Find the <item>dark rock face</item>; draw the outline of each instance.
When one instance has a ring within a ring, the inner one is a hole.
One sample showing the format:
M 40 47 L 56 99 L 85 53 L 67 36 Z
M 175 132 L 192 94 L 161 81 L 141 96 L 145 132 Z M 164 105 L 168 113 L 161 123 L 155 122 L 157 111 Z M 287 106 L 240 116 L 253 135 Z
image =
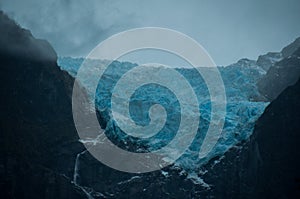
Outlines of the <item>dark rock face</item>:
M 271 67 L 270 68 L 265 76 L 257 83 L 259 90 L 260 93 L 265 97 L 271 101 L 275 99 L 285 88 L 296 83 L 296 82 L 300 76 L 300 48 L 298 48 L 291 56 L 287 57 L 276 63 Z
M 300 133 L 300 102 L 300 82 L 299 80 L 295 85 L 288 88 L 275 100 L 272 103 L 266 110 L 262 117 L 258 120 L 256 129 L 254 133 L 254 137 L 257 137 L 257 142 L 262 162 L 259 168 L 258 185 L 258 189 L 263 196 L 267 196 L 273 198 L 293 198 L 292 195 L 296 198 L 300 197 L 299 181 L 300 177 L 300 153 L 299 149 Z M 299 197 L 295 197 L 296 194 Z
M 0 191 L 3 198 L 81 198 L 85 196 L 80 189 L 73 185 L 70 178 L 73 174 L 73 167 L 77 151 L 83 150 L 83 148 L 77 141 L 78 137 L 72 120 L 71 105 L 69 95 L 70 87 L 72 80 L 67 73 L 60 71 L 56 64 L 56 54 L 50 45 L 46 41 L 34 39 L 29 31 L 22 29 L 0 11 L 0 60 L 1 70 L 0 74 L 2 95 L 0 106 L 0 133 Z
M 260 56 L 257 61 L 257 64 L 267 71 L 267 74 L 258 81 L 257 84 L 260 93 L 269 101 L 273 100 L 286 88 L 291 85 L 295 84 L 300 76 L 300 38 L 297 38 L 296 40 L 284 48 L 282 50 L 280 53 L 270 53 Z
M 0 43 L 1 43 L 0 50 L 1 54 L 5 54 L 8 56 L 14 56 L 14 57 L 33 60 L 52 61 L 57 59 L 57 56 L 54 50 L 47 41 L 33 38 L 29 31 L 20 27 L 16 27 L 16 24 L 0 11 L 1 13 L 1 21 L 0 28 L 1 32 Z
M 34 39 L 29 31 L 22 29 L 0 12 L 0 43 L 1 89 L 2 95 L 0 109 L 0 188 L 1 198 L 86 198 L 84 191 L 73 183 L 74 165 L 77 155 L 86 149 L 78 141 L 78 137 L 73 123 L 70 96 L 73 80 L 68 74 L 59 70 L 56 64 L 56 55 L 52 48 L 47 42 Z M 107 167 L 96 160 L 86 151 L 77 159 L 80 160 L 77 183 L 87 187 L 92 187 L 91 194 L 95 198 L 242 198 L 290 198 L 299 194 L 299 151 L 297 147 L 299 140 L 299 92 L 299 82 L 294 86 L 290 87 L 272 102 L 258 122 L 255 131 L 250 140 L 231 149 L 217 165 L 213 159 L 205 168 L 208 172 L 203 175 L 205 182 L 211 185 L 210 189 L 194 183 L 179 169 L 169 167 L 164 169 L 167 175 L 160 171 L 138 175 L 120 172 Z
M 288 58 L 293 55 L 295 51 L 297 51 L 298 48 L 300 48 L 300 37 L 293 42 L 287 46 L 282 49 L 281 52 L 270 52 L 266 54 L 262 55 L 259 56 L 256 62 L 256 64 L 260 66 L 266 71 L 268 71 L 275 63 L 280 61 L 285 58 Z
M 260 66 L 266 71 L 268 71 L 271 66 L 275 63 L 281 60 L 282 59 L 283 59 L 282 53 L 276 52 L 270 52 L 264 55 L 259 56 L 257 60 L 256 64 Z
M 300 150 L 299 152 L 300 130 L 300 99 L 300 80 L 295 85 L 288 88 L 266 108 L 265 112 L 257 122 L 254 133 L 248 141 L 237 146 L 228 151 L 219 164 L 215 165 L 211 163 L 207 165 L 208 171 L 204 179 L 208 184 L 212 184 L 211 195 L 217 198 L 300 198 Z
M 298 38 L 293 42 L 287 46 L 283 48 L 281 52 L 283 56 L 283 57 L 288 58 L 290 56 L 292 56 L 295 51 L 299 48 L 300 48 L 300 37 Z

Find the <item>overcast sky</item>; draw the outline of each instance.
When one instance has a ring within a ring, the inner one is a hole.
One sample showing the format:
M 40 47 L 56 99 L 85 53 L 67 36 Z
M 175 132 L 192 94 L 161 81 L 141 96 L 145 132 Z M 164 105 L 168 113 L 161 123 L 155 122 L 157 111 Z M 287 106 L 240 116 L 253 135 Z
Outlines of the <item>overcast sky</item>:
M 121 0 L 0 0 L 0 8 L 24 27 L 30 29 L 34 36 L 46 39 L 51 43 L 60 56 L 84 56 L 100 42 L 113 34 L 132 28 L 150 26 L 156 26 L 174 29 L 184 33 L 198 41 L 209 53 L 218 65 L 227 65 L 235 62 L 239 59 L 246 57 L 252 59 L 256 59 L 258 55 L 271 51 L 278 51 L 296 38 L 300 36 L 300 0 L 294 0 L 196 0 L 192 1 L 160 0 L 143 1 L 139 0 L 126 1 Z

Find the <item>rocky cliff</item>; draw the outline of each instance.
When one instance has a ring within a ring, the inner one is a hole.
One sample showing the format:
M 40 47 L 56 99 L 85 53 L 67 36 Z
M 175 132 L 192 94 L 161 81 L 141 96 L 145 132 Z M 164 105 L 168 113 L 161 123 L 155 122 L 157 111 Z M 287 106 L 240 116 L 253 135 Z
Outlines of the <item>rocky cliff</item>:
M 0 188 L 1 198 L 81 198 L 85 196 L 81 189 L 73 185 L 70 178 L 73 174 L 72 166 L 75 160 L 77 151 L 81 149 L 77 141 L 78 137 L 72 120 L 71 105 L 69 95 L 72 80 L 69 75 L 58 68 L 56 62 L 56 53 L 47 41 L 35 39 L 28 30 L 24 30 L 6 16 L 4 13 L 0 12 L 0 62 L 1 70 L 0 75 L 2 96 L 0 106 L 0 133 Z
M 262 117 L 258 120 L 254 133 L 249 140 L 234 147 L 222 157 L 213 160 L 191 178 L 179 168 L 169 167 L 159 171 L 139 175 L 119 172 L 105 166 L 93 158 L 78 141 L 78 137 L 73 123 L 70 97 L 73 80 L 67 73 L 60 70 L 56 63 L 56 54 L 50 45 L 45 41 L 35 39 L 30 32 L 21 28 L 0 11 L 0 45 L 1 87 L 2 95 L 0 109 L 0 188 L 1 198 L 85 198 L 89 197 L 98 198 L 290 198 L 299 196 L 299 151 L 297 147 L 299 140 L 299 90 L 300 86 L 299 82 L 295 85 L 287 89 L 275 100 L 268 107 Z M 196 181 L 197 176 L 203 177 Z
M 259 80 L 257 84 L 259 91 L 267 100 L 271 101 L 275 99 L 287 86 L 290 86 L 296 83 L 300 76 L 300 37 L 293 42 L 287 46 L 279 53 L 269 53 L 265 55 L 259 57 L 257 63 L 267 70 L 267 74 Z
M 267 107 L 264 113 L 258 120 L 253 134 L 248 141 L 240 144 L 228 151 L 218 164 L 211 163 L 206 166 L 208 171 L 204 178 L 208 184 L 212 184 L 211 195 L 217 198 L 300 198 L 300 150 L 299 152 L 300 130 L 300 80 L 296 84 L 289 87 L 283 92 Z

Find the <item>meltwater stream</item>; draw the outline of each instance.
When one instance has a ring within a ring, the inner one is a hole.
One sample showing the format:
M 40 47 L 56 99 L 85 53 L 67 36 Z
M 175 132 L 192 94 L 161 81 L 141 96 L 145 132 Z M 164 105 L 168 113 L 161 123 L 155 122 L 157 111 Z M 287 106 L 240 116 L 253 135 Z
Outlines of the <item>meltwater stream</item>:
M 88 151 L 86 150 L 83 151 L 77 154 L 75 161 L 74 167 L 73 182 L 76 186 L 80 188 L 86 195 L 88 199 L 94 199 L 90 192 L 85 188 L 82 186 L 80 186 L 79 182 L 80 174 L 79 176 L 80 162 L 80 156 L 84 154 L 84 153 Z

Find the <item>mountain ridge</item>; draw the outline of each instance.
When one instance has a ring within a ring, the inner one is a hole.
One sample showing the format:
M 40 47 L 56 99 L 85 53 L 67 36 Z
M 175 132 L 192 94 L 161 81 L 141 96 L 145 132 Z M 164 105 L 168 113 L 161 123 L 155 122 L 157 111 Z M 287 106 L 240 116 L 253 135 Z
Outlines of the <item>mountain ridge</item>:
M 0 12 L 0 27 L 6 27 L 5 23 L 10 24 L 11 28 L 1 29 L 12 33 L 0 40 L 1 90 L 5 95 L 1 102 L 0 145 L 0 192 L 6 198 L 87 198 L 86 189 L 93 198 L 151 198 L 155 197 L 172 198 L 210 198 L 214 196 L 218 197 L 239 198 L 251 198 L 255 196 L 262 198 L 288 197 L 291 189 L 293 194 L 295 190 L 288 187 L 291 183 L 293 189 L 297 179 L 293 179 L 293 173 L 286 179 L 283 174 L 277 176 L 284 182 L 279 182 L 272 177 L 280 168 L 280 162 L 273 161 L 267 154 L 277 155 L 285 161 L 284 168 L 289 166 L 293 158 L 289 159 L 289 147 L 293 148 L 298 144 L 297 133 L 299 117 L 299 112 L 294 110 L 299 109 L 299 82 L 294 86 L 288 88 L 275 100 L 271 103 L 257 124 L 255 133 L 249 140 L 234 147 L 223 157 L 218 157 L 212 160 L 205 166 L 208 172 L 204 173 L 204 181 L 212 186 L 201 186 L 201 179 L 196 184 L 179 168 L 165 168 L 161 171 L 139 175 L 123 173 L 112 169 L 98 162 L 88 153 L 80 142 L 73 123 L 71 107 L 71 92 L 74 79 L 64 71 L 60 70 L 56 63 L 56 57 L 48 44 L 39 44 L 34 48 L 35 42 L 41 42 L 31 37 L 28 31 L 23 31 L 13 22 Z M 14 42 L 14 31 L 32 39 L 30 43 L 19 41 L 15 46 L 22 45 L 15 55 L 13 49 L 9 50 L 7 41 Z M 278 138 L 270 139 L 274 131 L 279 139 L 285 127 L 289 127 L 286 133 L 294 137 L 284 136 L 284 146 L 287 151 L 280 152 L 280 143 Z M 293 170 L 299 166 L 299 161 L 294 161 Z M 91 185 L 95 185 L 94 189 L 104 191 L 100 192 L 91 190 Z M 269 172 L 268 170 L 273 163 L 277 164 Z M 297 158 L 297 147 L 296 150 L 291 150 Z M 43 53 L 39 54 L 40 48 L 45 48 Z M 31 50 L 27 51 L 26 45 L 31 46 Z M 81 164 L 77 166 L 77 160 L 81 160 Z M 84 184 L 89 187 L 80 187 L 80 184 Z M 73 178 L 77 173 L 79 178 Z M 87 175 L 80 175 L 85 171 Z M 89 171 L 85 168 L 94 168 Z M 268 192 L 262 193 L 265 188 Z M 200 172 L 194 175 L 199 176 Z

